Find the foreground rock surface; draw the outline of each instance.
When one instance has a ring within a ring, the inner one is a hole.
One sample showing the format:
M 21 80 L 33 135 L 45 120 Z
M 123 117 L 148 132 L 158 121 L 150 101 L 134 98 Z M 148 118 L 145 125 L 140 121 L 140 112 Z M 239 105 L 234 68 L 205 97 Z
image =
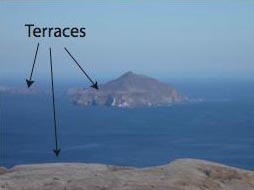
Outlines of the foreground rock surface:
M 141 169 L 106 165 L 97 164 L 65 163 L 49 164 L 23 165 L 15 167 L 0 176 L 0 190 L 17 190 L 21 189 L 32 190 L 65 190 L 104 190 L 108 189 L 113 190 L 149 190 L 153 189 L 160 190 L 164 190 L 168 189 L 173 190 L 254 190 L 254 172 L 234 168 L 205 161 L 189 159 L 179 159 L 166 165 Z
M 94 105 L 101 106 L 126 107 L 150 107 L 165 106 L 170 105 L 173 103 L 179 103 L 187 100 L 187 97 L 181 95 L 172 87 L 167 84 L 146 76 L 133 73 L 134 72 L 127 72 L 122 75 L 118 78 L 114 80 L 110 81 L 105 84 L 99 85 L 99 91 L 92 88 L 82 89 L 69 89 L 67 94 L 71 96 L 74 104 L 85 106 L 89 106 Z
M 7 173 L 8 170 L 6 168 L 0 167 L 0 175 L 6 173 Z

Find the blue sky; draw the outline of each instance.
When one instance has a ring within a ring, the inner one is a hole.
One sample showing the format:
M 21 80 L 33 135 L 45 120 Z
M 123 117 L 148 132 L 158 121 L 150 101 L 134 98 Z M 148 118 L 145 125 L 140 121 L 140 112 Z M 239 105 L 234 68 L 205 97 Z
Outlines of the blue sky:
M 182 79 L 195 78 L 200 79 L 213 78 L 218 79 L 222 78 L 245 79 L 254 78 L 254 2 L 248 1 L 206 1 L 202 3 L 198 1 L 160 1 L 156 3 L 151 1 L 129 1 L 123 4 L 119 1 L 97 2 L 90 2 L 84 3 L 68 1 L 61 3 L 42 1 L 38 3 L 14 1 L 8 2 L 0 1 L 0 22 L 1 26 L 0 47 L 0 79 L 25 78 L 29 75 L 37 42 L 41 43 L 34 74 L 35 78 L 47 78 L 49 74 L 49 47 L 52 47 L 54 69 L 57 78 L 74 80 L 84 78 L 62 47 L 67 47 L 74 56 L 95 79 L 115 77 L 126 71 L 131 70 L 135 72 L 149 75 L 158 78 L 171 78 Z M 86 37 L 76 39 L 72 38 L 50 39 L 28 38 L 26 29 L 23 24 L 32 23 L 41 27 L 46 26 L 71 26 L 86 27 Z

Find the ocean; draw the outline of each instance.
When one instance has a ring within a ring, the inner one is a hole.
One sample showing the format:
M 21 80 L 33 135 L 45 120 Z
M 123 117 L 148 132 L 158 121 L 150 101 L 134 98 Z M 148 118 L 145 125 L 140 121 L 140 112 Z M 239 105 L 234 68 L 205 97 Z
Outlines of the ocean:
M 173 85 L 181 92 L 185 94 L 190 98 L 190 102 L 166 107 L 150 108 L 138 108 L 128 109 L 108 107 L 81 107 L 72 104 L 69 97 L 65 96 L 61 89 L 56 96 L 56 100 L 59 146 L 61 150 L 59 157 L 55 157 L 52 151 L 54 147 L 54 130 L 51 97 L 47 95 L 32 95 L 28 96 L 15 94 L 15 95 L 2 94 L 0 101 L 1 110 L 0 115 L 0 165 L 8 168 L 20 164 L 27 164 L 51 162 L 75 162 L 98 163 L 139 167 L 146 167 L 165 164 L 179 158 L 188 158 L 203 159 L 241 168 L 248 169 L 254 169 L 254 81 L 233 81 L 219 82 L 209 81 L 197 82 L 177 82 Z

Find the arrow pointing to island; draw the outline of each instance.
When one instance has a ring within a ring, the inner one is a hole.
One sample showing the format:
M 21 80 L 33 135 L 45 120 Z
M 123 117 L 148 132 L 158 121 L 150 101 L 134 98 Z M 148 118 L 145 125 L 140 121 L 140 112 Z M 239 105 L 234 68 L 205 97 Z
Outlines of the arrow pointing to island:
M 33 63 L 31 72 L 30 77 L 29 79 L 26 79 L 27 87 L 29 88 L 35 81 L 32 80 L 32 77 L 35 64 L 36 60 L 39 47 L 39 43 L 38 42 L 35 55 Z
M 55 104 L 55 100 L 54 87 L 53 72 L 52 59 L 51 48 L 49 49 L 50 51 L 50 60 L 51 76 L 51 81 L 52 97 L 53 108 L 54 124 L 55 140 L 55 149 L 53 149 L 53 153 L 54 152 L 56 156 L 58 156 L 61 150 L 61 149 L 58 148 L 58 144 L 57 131 L 56 113 Z
M 81 66 L 71 54 L 67 49 L 65 46 L 64 48 L 69 55 L 74 61 L 81 70 L 92 84 L 91 87 L 97 89 L 98 90 L 99 89 L 97 81 L 94 82 L 84 70 Z

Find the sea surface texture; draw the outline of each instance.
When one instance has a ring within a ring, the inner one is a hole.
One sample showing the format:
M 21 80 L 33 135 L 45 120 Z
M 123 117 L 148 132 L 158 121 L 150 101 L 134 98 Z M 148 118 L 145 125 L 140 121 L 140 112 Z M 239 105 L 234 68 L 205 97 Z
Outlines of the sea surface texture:
M 254 94 L 253 81 L 236 81 L 218 82 L 208 81 L 206 82 L 179 83 L 173 84 L 177 89 L 189 97 L 190 101 L 186 103 L 167 107 L 147 108 L 125 108 L 103 107 L 84 107 L 73 105 L 68 97 L 62 92 L 58 92 L 56 98 L 57 118 L 59 138 L 60 155 L 56 158 L 52 151 L 54 147 L 54 130 L 52 108 L 50 95 L 15 95 L 1 94 L 0 131 L 0 166 L 11 167 L 18 164 L 26 164 L 50 162 L 75 162 L 100 163 L 129 166 L 144 167 L 164 164 L 178 158 L 193 158 L 204 159 L 242 168 L 249 169 L 254 169 Z

